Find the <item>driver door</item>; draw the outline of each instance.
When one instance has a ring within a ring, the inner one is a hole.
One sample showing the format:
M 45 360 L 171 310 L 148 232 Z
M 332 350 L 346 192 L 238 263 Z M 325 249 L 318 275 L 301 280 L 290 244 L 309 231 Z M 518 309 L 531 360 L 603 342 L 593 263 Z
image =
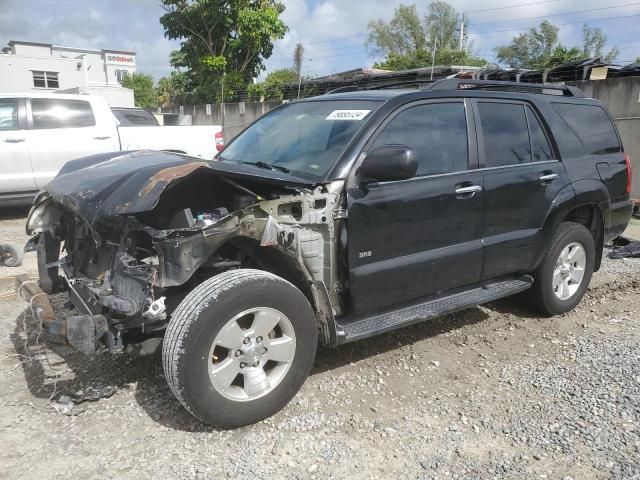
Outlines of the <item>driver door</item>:
M 353 313 L 362 313 L 478 282 L 481 276 L 483 247 L 481 238 L 484 194 L 482 174 L 473 170 L 477 165 L 477 150 L 474 133 L 473 117 L 466 113 L 471 111 L 462 99 L 409 104 L 398 111 L 379 129 L 365 149 L 369 152 L 384 145 L 403 145 L 413 148 L 416 153 L 418 165 L 416 177 L 406 180 L 360 184 L 347 190 L 349 283 Z

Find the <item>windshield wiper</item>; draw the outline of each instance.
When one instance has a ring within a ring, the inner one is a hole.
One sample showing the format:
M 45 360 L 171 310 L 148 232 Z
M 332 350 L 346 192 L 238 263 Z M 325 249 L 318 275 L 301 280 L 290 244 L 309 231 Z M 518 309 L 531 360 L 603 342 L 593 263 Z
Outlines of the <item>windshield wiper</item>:
M 255 166 L 260 168 L 279 171 L 285 173 L 290 173 L 290 169 L 277 165 L 273 165 L 262 161 L 259 161 L 255 162 L 239 162 L 243 164 Z

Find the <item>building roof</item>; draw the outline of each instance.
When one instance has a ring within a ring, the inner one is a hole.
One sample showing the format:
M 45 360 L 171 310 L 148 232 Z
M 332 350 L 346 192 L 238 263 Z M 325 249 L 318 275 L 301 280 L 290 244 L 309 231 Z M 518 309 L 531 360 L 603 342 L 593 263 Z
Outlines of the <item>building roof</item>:
M 106 52 L 131 55 L 135 56 L 137 52 L 124 50 L 110 49 L 93 49 L 72 47 L 55 45 L 48 43 L 10 40 L 7 47 L 2 48 L 3 53 L 8 53 L 14 45 L 23 45 L 45 47 L 52 49 L 61 50 L 82 52 L 91 53 L 101 53 Z

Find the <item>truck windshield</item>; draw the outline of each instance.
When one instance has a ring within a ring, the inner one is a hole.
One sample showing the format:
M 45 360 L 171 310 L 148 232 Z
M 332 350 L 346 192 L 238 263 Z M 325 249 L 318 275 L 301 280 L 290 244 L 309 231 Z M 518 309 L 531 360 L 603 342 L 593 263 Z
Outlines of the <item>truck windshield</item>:
M 335 101 L 315 101 L 296 103 L 286 105 L 263 117 L 240 135 L 218 156 L 220 160 L 252 164 L 268 168 L 320 178 L 326 174 L 361 127 L 382 102 L 370 101 L 337 100 Z

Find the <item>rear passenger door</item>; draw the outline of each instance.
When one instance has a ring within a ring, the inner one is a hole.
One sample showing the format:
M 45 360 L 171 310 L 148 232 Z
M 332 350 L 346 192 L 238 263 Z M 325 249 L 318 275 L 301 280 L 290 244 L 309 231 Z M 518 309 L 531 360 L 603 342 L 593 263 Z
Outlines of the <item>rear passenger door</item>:
M 37 190 L 32 171 L 27 144 L 26 118 L 25 111 L 25 100 L 21 98 L 0 98 L 0 194 L 33 192 Z
M 483 279 L 490 279 L 503 275 L 531 271 L 542 237 L 542 227 L 556 195 L 568 182 L 563 164 L 559 161 L 539 116 L 529 104 L 522 102 L 491 100 L 474 100 L 474 110 L 478 132 L 479 156 L 485 191 L 485 203 L 482 236 L 484 247 Z
M 32 98 L 30 102 L 31 120 L 28 143 L 37 186 L 41 188 L 53 178 L 66 162 L 86 156 L 113 151 L 119 149 L 114 118 L 112 126 L 98 123 L 90 102 L 86 100 L 59 98 Z
M 482 245 L 481 238 L 483 201 L 482 174 L 476 170 L 477 151 L 472 121 L 472 115 L 466 116 L 468 104 L 458 99 L 410 104 L 397 111 L 382 125 L 365 148 L 365 152 L 387 145 L 403 145 L 415 149 L 418 163 L 417 177 L 406 180 L 369 183 L 351 188 L 347 191 L 348 211 L 349 288 L 353 312 L 365 312 L 477 282 L 480 278 L 482 263 Z

